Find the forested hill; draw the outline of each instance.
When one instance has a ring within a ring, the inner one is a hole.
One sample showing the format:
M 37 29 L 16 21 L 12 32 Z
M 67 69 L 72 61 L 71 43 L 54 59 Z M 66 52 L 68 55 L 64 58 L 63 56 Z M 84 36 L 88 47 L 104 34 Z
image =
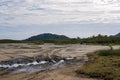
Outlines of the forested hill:
M 42 34 L 30 37 L 30 38 L 23 40 L 5 40 L 7 39 L 0 40 L 0 43 L 24 43 L 31 42 L 39 44 L 49 43 L 60 44 L 78 44 L 76 43 L 83 44 L 101 44 L 103 45 L 116 44 L 114 45 L 118 44 L 116 45 L 120 44 L 120 33 L 119 33 L 116 35 L 109 36 L 105 35 L 100 35 L 99 33 L 99 35 L 86 38 L 78 38 L 80 37 L 76 38 L 70 38 L 66 36 L 62 35 L 53 34 L 49 33 L 45 33 L 43 34 Z
M 114 36 L 119 37 L 120 37 L 120 33 L 119 33 Z
M 61 39 L 69 39 L 69 37 L 62 35 L 53 34 L 49 33 L 45 33 L 43 34 L 42 34 L 30 37 L 31 38 L 26 39 L 26 41 L 35 41 L 44 40 L 48 40 Z

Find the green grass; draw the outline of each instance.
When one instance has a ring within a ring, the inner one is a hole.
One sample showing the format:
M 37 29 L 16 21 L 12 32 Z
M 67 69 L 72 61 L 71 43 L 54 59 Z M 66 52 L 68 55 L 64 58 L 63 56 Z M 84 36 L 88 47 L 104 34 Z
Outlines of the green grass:
M 104 50 L 95 52 L 91 54 L 88 54 L 88 56 L 90 60 L 90 62 L 84 66 L 80 68 L 80 69 L 76 71 L 78 74 L 84 74 L 90 77 L 100 78 L 106 80 L 120 80 L 120 49 L 118 50 Z

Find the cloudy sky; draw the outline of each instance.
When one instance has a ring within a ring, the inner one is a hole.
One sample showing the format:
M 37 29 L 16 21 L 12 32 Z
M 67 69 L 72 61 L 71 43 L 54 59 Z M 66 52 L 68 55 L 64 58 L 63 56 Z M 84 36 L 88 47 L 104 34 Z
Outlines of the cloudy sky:
M 12 39 L 24 39 L 30 36 L 42 33 L 51 33 L 62 34 L 66 35 L 70 37 L 78 37 L 76 36 L 82 37 L 86 37 L 99 34 L 99 33 L 102 34 L 111 35 L 120 32 L 120 0 L 0 0 L 0 39 L 5 39 L 3 38 Z

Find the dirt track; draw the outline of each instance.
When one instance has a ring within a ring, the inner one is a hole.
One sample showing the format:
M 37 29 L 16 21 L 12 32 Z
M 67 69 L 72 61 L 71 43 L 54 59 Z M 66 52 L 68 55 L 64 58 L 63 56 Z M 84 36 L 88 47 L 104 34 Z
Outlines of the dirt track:
M 9 60 L 9 59 L 21 56 L 27 56 L 34 57 L 40 55 L 48 56 L 52 55 L 56 55 L 64 57 L 74 57 L 82 59 L 83 57 L 86 61 L 88 60 L 86 56 L 87 53 L 93 52 L 97 50 L 108 49 L 110 48 L 107 46 L 102 46 L 86 45 L 75 44 L 67 45 L 59 45 L 47 44 L 41 45 L 25 44 L 0 44 L 0 61 Z M 79 68 L 81 66 L 76 66 L 72 65 L 74 66 L 68 66 L 60 69 L 49 71 L 37 72 L 29 74 L 31 73 L 27 73 L 11 74 L 2 74 L 5 72 L 0 71 L 0 80 L 97 80 L 95 79 L 85 78 L 76 76 L 75 71 L 75 70 Z M 120 48 L 120 46 L 114 46 L 115 49 Z

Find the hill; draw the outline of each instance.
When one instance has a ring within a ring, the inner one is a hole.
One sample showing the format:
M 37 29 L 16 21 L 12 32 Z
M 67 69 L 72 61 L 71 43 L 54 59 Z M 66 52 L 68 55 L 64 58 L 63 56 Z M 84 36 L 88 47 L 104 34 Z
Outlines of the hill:
M 62 35 L 53 34 L 49 33 L 45 33 L 43 34 L 42 34 L 30 37 L 31 38 L 26 39 L 26 41 L 35 41 L 44 40 L 48 40 L 61 39 L 69 39 L 69 37 Z
M 114 36 L 119 37 L 120 37 L 120 33 L 119 33 Z

